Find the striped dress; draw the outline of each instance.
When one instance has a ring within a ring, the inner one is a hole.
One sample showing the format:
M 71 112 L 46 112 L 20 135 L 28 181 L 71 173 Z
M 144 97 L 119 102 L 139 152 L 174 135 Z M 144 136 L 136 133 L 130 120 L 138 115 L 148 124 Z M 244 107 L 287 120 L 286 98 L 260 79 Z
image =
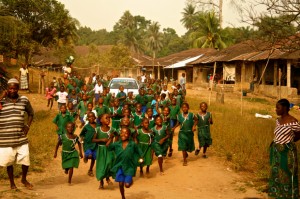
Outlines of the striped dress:
M 0 147 L 17 147 L 28 143 L 27 135 L 26 137 L 24 133 L 23 134 L 24 121 L 25 111 L 28 115 L 33 116 L 34 114 L 32 107 L 27 97 L 23 96 L 19 96 L 15 103 L 14 101 L 13 103 L 12 99 L 8 98 L 8 97 L 1 100 L 2 109 L 0 109 Z
M 300 131 L 300 125 L 298 122 L 294 122 L 285 124 L 280 124 L 277 118 L 276 122 L 276 126 L 274 132 L 274 139 L 270 146 L 270 165 L 271 169 L 269 181 L 269 196 L 276 198 L 293 198 L 295 199 L 299 197 L 298 180 L 298 172 L 297 149 L 295 144 L 293 141 L 294 137 L 294 133 Z

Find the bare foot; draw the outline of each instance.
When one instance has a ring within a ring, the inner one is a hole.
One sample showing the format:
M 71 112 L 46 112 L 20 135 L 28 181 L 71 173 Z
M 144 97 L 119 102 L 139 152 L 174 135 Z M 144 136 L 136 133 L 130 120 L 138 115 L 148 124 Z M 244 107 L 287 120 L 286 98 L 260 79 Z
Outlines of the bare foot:
M 11 190 L 18 190 L 18 189 L 14 183 L 12 186 L 11 184 Z
M 29 190 L 33 190 L 33 185 L 31 184 L 26 180 L 22 180 L 21 183 L 22 181 L 22 185 L 23 183 L 25 187 Z

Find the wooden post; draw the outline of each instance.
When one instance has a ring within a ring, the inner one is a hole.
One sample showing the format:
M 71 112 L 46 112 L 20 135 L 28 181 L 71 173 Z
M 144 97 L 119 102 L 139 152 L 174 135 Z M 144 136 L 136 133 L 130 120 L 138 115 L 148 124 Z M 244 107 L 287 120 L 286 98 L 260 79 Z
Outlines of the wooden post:
M 214 68 L 212 82 L 212 86 L 210 91 L 209 100 L 209 106 L 211 104 L 210 101 L 211 103 L 211 99 L 213 87 L 213 83 L 215 75 L 216 69 L 216 61 L 214 64 Z
M 289 60 L 287 60 L 287 87 L 290 88 L 291 86 L 291 61 Z
M 241 87 L 241 115 L 243 115 L 243 96 L 244 92 L 243 91 L 243 85 L 244 79 L 245 73 L 244 75 L 245 71 L 245 64 L 243 60 L 241 71 L 241 83 L 240 81 Z
M 41 76 L 39 76 L 39 80 L 38 93 L 41 94 Z
M 279 89 L 279 99 L 281 99 L 281 82 L 282 72 L 280 67 L 278 73 Z
M 274 76 L 273 85 L 276 86 L 277 86 L 278 71 L 278 68 L 277 61 L 274 61 Z

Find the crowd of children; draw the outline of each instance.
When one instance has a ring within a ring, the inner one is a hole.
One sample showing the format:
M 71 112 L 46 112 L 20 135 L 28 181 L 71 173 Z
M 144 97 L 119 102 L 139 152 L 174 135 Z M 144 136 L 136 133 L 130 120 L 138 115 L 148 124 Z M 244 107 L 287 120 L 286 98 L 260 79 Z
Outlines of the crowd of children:
M 90 160 L 89 176 L 94 176 L 93 167 L 96 162 L 95 176 L 100 183 L 99 189 L 104 189 L 104 178 L 108 185 L 112 185 L 111 177 L 118 181 L 122 198 L 125 198 L 124 187 L 129 188 L 133 183 L 132 178 L 135 174 L 138 167 L 140 168 L 140 176 L 144 175 L 143 167 L 146 167 L 146 175 L 150 174 L 150 167 L 153 161 L 153 155 L 157 156 L 160 174 L 164 175 L 163 164 L 164 158 L 171 157 L 173 152 L 172 144 L 175 129 L 180 126 L 178 137 L 178 150 L 183 152 L 183 165 L 187 166 L 188 152 L 194 151 L 197 156 L 203 146 L 203 157 L 206 158 L 206 150 L 212 143 L 210 132 L 210 127 L 212 123 L 212 114 L 207 111 L 207 105 L 204 101 L 200 105 L 200 111 L 196 114 L 189 112 L 189 104 L 186 102 L 184 92 L 179 84 L 174 86 L 171 93 L 166 85 L 158 80 L 146 79 L 143 87 L 139 89 L 139 94 L 134 97 L 132 92 L 125 93 L 123 85 L 119 87 L 119 92 L 115 95 L 111 95 L 108 85 L 110 77 L 105 80 L 102 75 L 91 77 L 87 83 L 79 76 L 74 75 L 63 81 L 58 77 L 58 82 L 52 82 L 46 92 L 47 105 L 51 110 L 53 103 L 53 98 L 57 100 L 59 112 L 53 120 L 57 128 L 58 142 L 56 146 L 54 157 L 56 157 L 59 146 L 62 145 L 62 167 L 69 176 L 69 183 L 71 183 L 74 168 L 78 168 L 80 156 L 86 164 Z M 199 146 L 195 151 L 194 134 L 198 128 L 198 136 Z M 76 128 L 77 117 L 81 134 L 78 136 L 74 134 Z M 79 147 L 79 154 L 75 148 L 76 143 Z

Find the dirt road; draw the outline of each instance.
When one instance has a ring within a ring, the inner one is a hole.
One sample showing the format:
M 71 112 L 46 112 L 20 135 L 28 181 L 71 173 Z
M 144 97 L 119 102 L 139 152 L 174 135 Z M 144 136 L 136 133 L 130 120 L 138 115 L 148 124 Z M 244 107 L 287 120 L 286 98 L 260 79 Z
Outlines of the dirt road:
M 150 170 L 151 173 L 149 178 L 143 178 L 139 177 L 139 169 L 137 172 L 137 177 L 134 178 L 134 183 L 132 187 L 125 190 L 126 198 L 131 199 L 216 199 L 251 199 L 267 198 L 266 196 L 259 193 L 253 188 L 245 185 L 252 182 L 245 182 L 241 175 L 230 170 L 221 159 L 215 156 L 210 148 L 207 159 L 203 159 L 201 155 L 195 157 L 194 153 L 189 154 L 188 162 L 188 166 L 182 166 L 182 157 L 181 153 L 177 151 L 177 135 L 173 138 L 175 143 L 173 157 L 167 158 L 164 162 L 164 167 L 165 171 L 164 175 L 160 176 L 156 157 Z M 62 170 L 60 158 L 52 160 L 45 172 L 36 174 L 31 172 L 28 178 L 34 185 L 34 190 L 30 191 L 25 189 L 20 183 L 20 179 L 16 179 L 17 186 L 21 189 L 18 192 L 9 190 L 9 185 L 8 180 L 2 180 L 0 184 L 0 198 L 34 198 L 57 199 L 63 198 L 82 199 L 91 199 L 95 198 L 108 199 L 114 199 L 121 198 L 119 192 L 118 185 L 116 182 L 110 187 L 105 184 L 105 190 L 98 190 L 99 183 L 95 177 L 89 177 L 87 174 L 89 163 L 85 164 L 81 161 L 78 169 L 74 169 L 73 183 L 70 187 L 67 182 L 67 177 Z M 34 104 L 35 109 L 46 106 L 44 100 L 42 106 L 37 103 Z

